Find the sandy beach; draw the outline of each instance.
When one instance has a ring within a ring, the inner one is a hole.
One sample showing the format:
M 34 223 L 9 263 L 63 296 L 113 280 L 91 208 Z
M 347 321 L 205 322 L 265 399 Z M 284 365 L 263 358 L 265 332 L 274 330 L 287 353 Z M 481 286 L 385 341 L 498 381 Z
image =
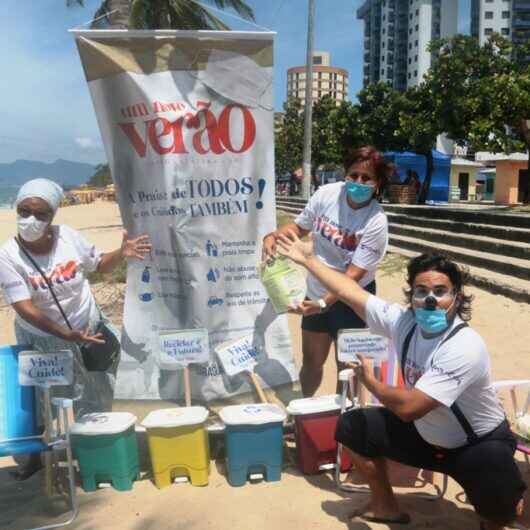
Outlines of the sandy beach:
M 130 530 L 214 529 L 219 530 L 312 528 L 358 530 L 396 528 L 443 530 L 459 530 L 478 529 L 478 522 L 471 507 L 465 503 L 460 487 L 450 480 L 449 490 L 443 501 L 431 502 L 415 498 L 409 489 L 399 491 L 399 500 L 413 518 L 409 526 L 369 524 L 360 520 L 348 521 L 348 513 L 365 502 L 366 496 L 341 493 L 336 488 L 330 474 L 303 476 L 294 465 L 294 449 L 291 445 L 286 451 L 285 469 L 280 482 L 249 484 L 239 489 L 228 486 L 222 460 L 212 461 L 210 483 L 206 488 L 195 488 L 188 484 L 178 485 L 159 491 L 148 477 L 137 482 L 132 492 L 119 493 L 111 489 L 103 489 L 87 495 L 79 487 L 80 515 L 72 528 L 87 530 L 105 530 L 111 528 Z M 530 378 L 530 345 L 529 306 L 474 288 L 469 288 L 475 298 L 472 325 L 483 337 L 490 351 L 494 380 Z M 64 503 L 59 500 L 51 502 L 44 497 L 42 471 L 23 483 L 17 483 L 7 473 L 15 467 L 12 459 L 3 457 L 0 461 L 0 528 L 4 530 L 19 530 L 55 522 L 54 517 L 64 513 Z M 80 205 L 60 209 L 55 222 L 67 224 L 79 230 L 102 250 L 107 251 L 118 247 L 121 241 L 121 220 L 117 204 L 99 201 L 89 205 Z M 402 301 L 404 281 L 403 259 L 389 255 L 377 276 L 378 294 L 387 300 Z M 2 307 L 0 311 L 0 339 L 3 344 L 14 343 L 13 314 L 10 308 Z M 15 213 L 11 210 L 0 210 L 0 243 L 15 234 Z M 319 394 L 334 393 L 335 375 L 334 361 L 330 355 Z M 295 357 L 299 366 L 301 357 L 299 318 L 290 315 L 290 325 Z M 530 527 L 530 495 L 527 494 L 523 524 Z M 517 456 L 526 481 L 530 484 L 530 468 Z

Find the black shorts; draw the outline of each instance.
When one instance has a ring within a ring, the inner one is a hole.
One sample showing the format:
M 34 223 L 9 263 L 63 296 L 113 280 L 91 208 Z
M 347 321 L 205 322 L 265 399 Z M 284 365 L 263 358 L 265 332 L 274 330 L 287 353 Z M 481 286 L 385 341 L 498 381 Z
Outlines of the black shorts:
M 336 303 L 332 304 L 328 310 L 322 313 L 303 317 L 301 326 L 303 330 L 318 332 L 327 333 L 335 340 L 340 329 L 357 329 L 366 327 L 366 323 L 347 305 L 338 300 Z M 376 282 L 374 281 L 363 288 L 368 292 L 372 294 L 376 294 Z
M 356 453 L 369 458 L 384 457 L 411 466 L 443 473 L 449 475 L 462 486 L 469 500 L 479 515 L 483 518 L 501 525 L 507 525 L 515 519 L 517 506 L 526 488 L 519 470 L 513 458 L 516 446 L 516 441 L 506 420 L 490 433 L 480 438 L 477 443 L 454 449 L 441 449 L 429 444 L 420 436 L 413 423 L 404 422 L 385 407 L 374 407 L 351 410 L 342 415 L 337 425 L 336 440 Z

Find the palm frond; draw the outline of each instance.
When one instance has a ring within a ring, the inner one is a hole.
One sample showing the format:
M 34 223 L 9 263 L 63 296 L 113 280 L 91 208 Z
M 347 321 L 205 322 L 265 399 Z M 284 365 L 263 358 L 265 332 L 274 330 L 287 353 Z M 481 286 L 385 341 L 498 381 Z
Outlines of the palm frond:
M 168 8 L 170 23 L 170 27 L 174 28 L 195 30 L 198 29 L 229 30 L 230 28 L 209 11 L 192 0 L 168 0 Z
M 254 13 L 252 8 L 242 0 L 205 0 L 209 3 L 214 3 L 216 7 L 222 9 L 231 8 L 235 10 L 239 15 L 247 20 L 255 21 Z

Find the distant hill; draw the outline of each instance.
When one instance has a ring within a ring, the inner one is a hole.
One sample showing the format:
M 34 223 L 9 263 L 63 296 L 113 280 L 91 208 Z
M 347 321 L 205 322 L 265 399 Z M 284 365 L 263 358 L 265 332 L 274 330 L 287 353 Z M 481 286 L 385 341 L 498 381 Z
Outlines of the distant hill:
M 95 172 L 96 166 L 89 164 L 59 159 L 51 163 L 47 163 L 27 160 L 17 160 L 11 163 L 0 163 L 0 185 L 9 186 L 21 185 L 27 181 L 38 177 L 48 178 L 66 187 L 72 187 L 86 183 Z

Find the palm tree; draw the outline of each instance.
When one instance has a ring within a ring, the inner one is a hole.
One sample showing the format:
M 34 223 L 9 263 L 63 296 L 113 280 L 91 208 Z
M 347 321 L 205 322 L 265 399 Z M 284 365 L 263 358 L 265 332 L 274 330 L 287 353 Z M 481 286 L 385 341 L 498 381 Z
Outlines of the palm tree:
M 111 29 L 184 29 L 195 30 L 199 29 L 220 30 L 229 30 L 230 28 L 225 24 L 208 9 L 203 7 L 197 0 L 103 0 L 101 5 L 95 13 L 94 19 L 105 19 Z M 247 20 L 255 21 L 253 9 L 242 0 L 206 0 L 221 9 L 232 8 L 241 16 Z M 74 4 L 84 5 L 84 0 L 65 0 L 68 6 Z M 92 27 L 98 26 L 98 21 L 94 21 Z

